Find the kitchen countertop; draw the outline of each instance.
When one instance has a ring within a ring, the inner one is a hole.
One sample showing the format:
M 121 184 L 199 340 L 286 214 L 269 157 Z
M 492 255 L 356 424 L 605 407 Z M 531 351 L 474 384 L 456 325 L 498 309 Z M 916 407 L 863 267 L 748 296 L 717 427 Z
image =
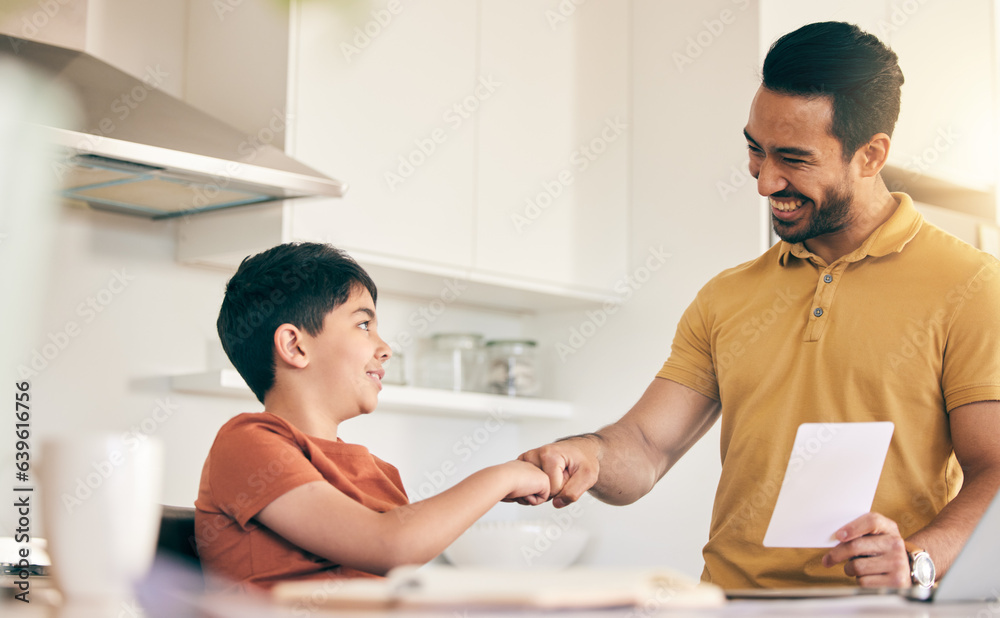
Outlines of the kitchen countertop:
M 422 618 L 426 616 L 448 616 L 452 618 L 531 617 L 560 618 L 651 618 L 662 616 L 701 618 L 757 616 L 765 617 L 798 616 L 822 617 L 826 616 L 952 618 L 1000 618 L 1000 601 L 956 604 L 937 604 L 911 601 L 889 596 L 863 596 L 847 598 L 798 600 L 736 600 L 719 607 L 692 609 L 642 607 L 584 610 L 488 609 L 490 608 L 445 607 L 435 610 L 390 610 L 352 611 L 350 615 L 371 618 Z M 0 603 L 0 614 L 6 618 L 129 618 L 137 617 L 164 618 L 208 617 L 217 618 L 318 618 L 344 616 L 345 611 L 313 607 L 271 604 L 249 596 L 201 596 L 186 598 L 175 597 L 142 608 L 135 599 L 108 603 L 104 606 L 78 605 L 59 606 L 52 595 L 41 594 L 37 588 L 32 590 L 32 602 L 26 604 L 5 596 Z
M 653 618 L 660 616 L 704 618 L 710 617 L 771 616 L 808 616 L 812 617 L 841 616 L 869 617 L 986 618 L 1000 615 L 1000 606 L 996 603 L 939 605 L 927 604 L 867 603 L 863 604 L 845 603 L 837 601 L 734 601 L 721 608 L 701 610 L 646 610 L 642 608 L 630 608 L 578 611 L 508 610 L 503 611 L 456 608 L 443 608 L 439 611 L 354 611 L 349 615 L 376 618 L 422 618 L 426 616 L 449 616 L 465 618 L 521 617 L 572 618 Z M 288 618 L 307 615 L 313 618 L 344 616 L 344 611 L 317 610 L 304 614 L 291 608 L 275 608 L 257 605 L 250 606 L 240 603 L 211 603 L 199 609 L 191 608 L 188 612 L 167 614 L 156 610 L 140 609 L 137 605 L 129 603 L 114 606 L 106 610 L 83 607 L 56 607 L 32 603 L 28 604 L 6 601 L 0 605 L 0 612 L 7 618 L 105 618 L 139 616 L 182 618 L 189 617 L 238 618 Z
M 371 618 L 421 618 L 425 616 L 447 616 L 451 618 L 480 618 L 522 616 L 543 616 L 547 618 L 652 618 L 663 615 L 686 617 L 799 616 L 821 617 L 830 616 L 958 618 L 1000 618 L 1000 601 L 969 603 L 935 603 L 912 601 L 890 595 L 863 595 L 850 597 L 792 600 L 731 600 L 720 606 L 689 609 L 657 605 L 654 601 L 643 606 L 585 610 L 501 609 L 452 605 L 431 609 L 386 609 L 346 612 L 350 615 Z M 181 570 L 174 569 L 154 581 L 148 581 L 139 587 L 140 602 L 135 599 L 117 601 L 102 599 L 99 606 L 83 604 L 59 605 L 59 597 L 49 577 L 31 577 L 30 604 L 14 600 L 10 578 L 5 578 L 0 596 L 0 616 L 7 618 L 193 618 L 197 617 L 228 618 L 320 618 L 346 615 L 343 609 L 326 608 L 308 601 L 279 605 L 264 597 L 245 594 L 205 594 L 200 591 L 202 585 L 199 578 L 194 588 Z

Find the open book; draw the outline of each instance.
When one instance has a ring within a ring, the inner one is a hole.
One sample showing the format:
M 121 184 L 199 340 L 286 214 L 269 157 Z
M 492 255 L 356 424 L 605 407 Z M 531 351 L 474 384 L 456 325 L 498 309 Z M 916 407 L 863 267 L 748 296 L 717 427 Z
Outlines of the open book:
M 348 609 L 375 608 L 466 607 L 475 606 L 545 608 L 549 609 L 623 607 L 663 608 L 716 606 L 726 602 L 722 589 L 669 571 L 657 569 L 621 569 L 576 567 L 558 570 L 534 570 L 528 571 L 454 567 L 430 565 L 422 567 L 402 567 L 392 570 L 385 579 L 362 579 L 288 582 L 277 585 L 273 590 L 274 599 L 281 603 Z

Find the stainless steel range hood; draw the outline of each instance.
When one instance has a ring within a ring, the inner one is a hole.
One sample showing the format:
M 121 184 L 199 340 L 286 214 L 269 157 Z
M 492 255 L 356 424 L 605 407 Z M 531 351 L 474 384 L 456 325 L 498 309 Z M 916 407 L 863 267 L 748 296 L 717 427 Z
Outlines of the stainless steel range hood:
M 96 208 L 160 219 L 275 200 L 312 196 L 341 197 L 347 186 L 299 162 L 270 145 L 265 144 L 157 88 L 157 76 L 152 71 L 141 80 L 85 52 L 5 35 L 0 38 L 0 53 L 36 66 L 64 83 L 78 95 L 83 127 L 55 126 L 41 128 L 46 139 L 58 145 L 62 153 L 56 167 L 63 193 L 69 199 L 81 200 Z

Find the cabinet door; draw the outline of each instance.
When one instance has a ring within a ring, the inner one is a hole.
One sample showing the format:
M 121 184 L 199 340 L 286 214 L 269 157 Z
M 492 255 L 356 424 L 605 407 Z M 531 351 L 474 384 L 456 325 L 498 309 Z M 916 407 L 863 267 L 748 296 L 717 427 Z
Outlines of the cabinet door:
M 628 81 L 628 3 L 575 3 L 550 0 L 483 0 L 480 43 L 481 73 L 497 83 L 496 91 L 480 111 L 478 188 L 475 263 L 478 270 L 572 287 L 609 289 L 624 271 L 627 223 Z
M 345 198 L 305 202 L 294 206 L 292 238 L 312 238 L 369 254 L 465 268 L 471 267 L 474 205 L 474 124 L 465 110 L 481 89 L 476 68 L 477 3 L 466 0 L 436 0 L 429 2 L 299 2 L 293 5 L 291 42 L 290 99 L 290 151 L 304 162 L 350 185 Z

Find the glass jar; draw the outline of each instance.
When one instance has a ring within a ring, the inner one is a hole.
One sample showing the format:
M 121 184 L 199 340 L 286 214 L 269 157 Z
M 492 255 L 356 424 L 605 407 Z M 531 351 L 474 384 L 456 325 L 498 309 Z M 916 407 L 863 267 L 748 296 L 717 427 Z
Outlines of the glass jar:
M 428 347 L 420 359 L 418 374 L 418 385 L 433 388 L 457 391 L 484 391 L 482 374 L 483 364 L 483 338 L 480 334 L 460 333 L 439 333 L 432 336 Z
M 537 365 L 536 342 L 528 340 L 494 340 L 486 343 L 487 365 L 487 384 L 489 392 L 511 396 L 538 396 L 541 391 L 541 385 L 537 375 Z
M 402 352 L 394 351 L 391 358 L 382 365 L 385 373 L 382 379 L 382 384 L 407 385 L 405 361 L 405 356 Z

